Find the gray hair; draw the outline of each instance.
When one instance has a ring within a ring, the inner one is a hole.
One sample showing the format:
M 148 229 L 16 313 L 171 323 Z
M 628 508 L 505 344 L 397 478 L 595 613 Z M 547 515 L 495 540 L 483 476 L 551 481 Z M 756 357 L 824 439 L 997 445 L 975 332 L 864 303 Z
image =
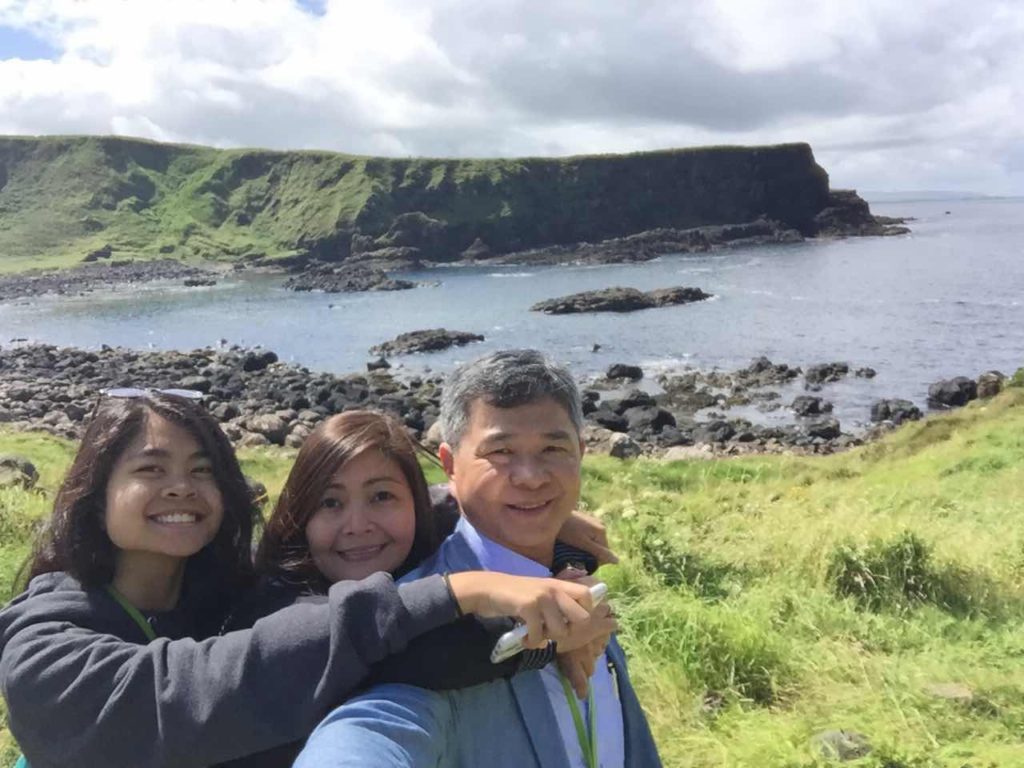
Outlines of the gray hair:
M 551 398 L 566 410 L 578 434 L 582 432 L 583 417 L 580 393 L 574 380 L 566 367 L 556 363 L 539 351 L 526 349 L 497 351 L 461 366 L 450 374 L 443 388 L 439 419 L 442 440 L 454 448 L 461 440 L 468 426 L 470 409 L 475 400 L 482 399 L 489 405 L 500 408 L 512 408 L 532 403 L 545 398 Z

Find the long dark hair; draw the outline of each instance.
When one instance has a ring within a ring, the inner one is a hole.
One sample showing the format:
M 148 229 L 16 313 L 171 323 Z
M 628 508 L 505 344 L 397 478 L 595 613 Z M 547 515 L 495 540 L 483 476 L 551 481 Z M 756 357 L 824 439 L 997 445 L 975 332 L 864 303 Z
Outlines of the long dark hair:
M 117 550 L 104 528 L 106 490 L 113 466 L 130 443 L 140 434 L 152 413 L 186 430 L 196 439 L 211 462 L 212 472 L 222 496 L 224 510 L 223 521 L 213 540 L 187 561 L 185 584 L 192 583 L 198 569 L 202 571 L 205 600 L 213 599 L 225 606 L 252 578 L 252 539 L 256 507 L 231 445 L 213 417 L 200 405 L 185 398 L 153 392 L 141 397 L 127 398 L 103 397 L 98 403 L 74 459 L 57 494 L 52 515 L 30 560 L 28 578 L 55 571 L 66 571 L 88 589 L 109 584 L 114 576 Z
M 319 592 L 330 586 L 313 563 L 305 531 L 307 524 L 316 510 L 334 474 L 347 462 L 367 450 L 375 450 L 398 465 L 411 490 L 414 503 L 415 531 L 413 545 L 408 556 L 394 575 L 404 574 L 437 548 L 438 539 L 427 483 L 417 460 L 417 452 L 425 452 L 409 435 L 403 425 L 392 416 L 368 410 L 352 410 L 329 418 L 316 427 L 303 443 L 273 512 L 265 527 L 256 557 L 257 571 Z

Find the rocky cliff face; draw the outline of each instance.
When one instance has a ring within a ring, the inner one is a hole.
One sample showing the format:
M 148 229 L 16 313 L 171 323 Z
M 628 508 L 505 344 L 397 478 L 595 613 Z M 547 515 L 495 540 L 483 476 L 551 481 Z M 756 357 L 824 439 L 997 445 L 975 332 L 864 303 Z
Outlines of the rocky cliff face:
M 107 137 L 32 138 L 0 137 L 0 259 L 43 260 L 59 255 L 68 260 L 110 244 L 116 257 L 159 255 L 237 259 L 305 255 L 328 262 L 371 253 L 373 258 L 424 259 L 451 262 L 467 255 L 495 255 L 538 247 L 605 240 L 661 227 L 677 229 L 748 222 L 764 217 L 809 236 L 817 232 L 822 211 L 836 206 L 826 175 L 807 144 L 672 150 L 626 155 L 480 160 L 370 158 L 323 152 L 275 152 L 260 150 L 222 150 Z

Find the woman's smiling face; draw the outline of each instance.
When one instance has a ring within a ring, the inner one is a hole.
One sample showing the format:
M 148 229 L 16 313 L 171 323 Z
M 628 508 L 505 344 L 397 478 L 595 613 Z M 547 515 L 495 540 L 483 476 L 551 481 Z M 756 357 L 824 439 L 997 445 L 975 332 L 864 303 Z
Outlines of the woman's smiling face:
M 193 555 L 213 540 L 223 520 L 222 496 L 213 474 L 210 460 L 195 437 L 187 429 L 149 412 L 144 426 L 114 463 L 107 485 L 104 522 L 107 533 L 114 545 L 123 552 L 144 553 L 184 559 Z
M 399 465 L 376 449 L 367 449 L 346 462 L 333 476 L 318 505 L 304 529 L 314 565 L 329 582 L 362 579 L 378 571 L 393 572 L 404 562 L 412 548 L 415 535 L 415 511 L 413 494 Z

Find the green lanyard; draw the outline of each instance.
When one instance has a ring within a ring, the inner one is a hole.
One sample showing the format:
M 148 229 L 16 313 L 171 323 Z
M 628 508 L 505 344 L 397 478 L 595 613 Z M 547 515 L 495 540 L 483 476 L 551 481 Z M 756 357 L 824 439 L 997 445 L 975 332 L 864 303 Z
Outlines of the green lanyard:
M 592 686 L 588 694 L 587 703 L 589 714 L 589 739 L 576 696 L 567 679 L 564 675 L 560 675 L 561 682 L 570 711 L 572 715 L 579 744 L 583 754 L 585 765 L 589 768 L 598 768 L 598 756 L 596 726 L 596 710 Z
M 110 595 L 125 611 L 134 621 L 139 627 L 148 641 L 152 641 L 156 639 L 157 635 L 150 624 L 134 605 L 133 605 L 119 592 L 111 585 L 107 585 L 106 590 Z

